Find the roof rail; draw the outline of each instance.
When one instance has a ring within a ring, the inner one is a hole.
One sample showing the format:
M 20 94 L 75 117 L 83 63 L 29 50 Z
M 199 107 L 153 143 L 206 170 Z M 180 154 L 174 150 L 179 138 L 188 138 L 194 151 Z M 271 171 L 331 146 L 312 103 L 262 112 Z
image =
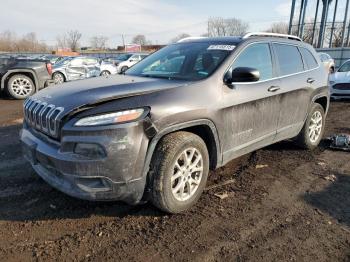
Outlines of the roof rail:
M 190 40 L 195 40 L 207 38 L 208 37 L 203 37 L 200 36 L 196 37 L 186 37 L 177 41 L 177 43 L 179 43 Z
M 259 36 L 276 37 L 285 38 L 294 40 L 298 41 L 302 41 L 302 39 L 298 37 L 293 35 L 283 34 L 276 33 L 258 32 L 250 32 L 252 33 L 247 33 L 247 34 L 243 36 L 243 40 L 244 39 L 255 36 Z

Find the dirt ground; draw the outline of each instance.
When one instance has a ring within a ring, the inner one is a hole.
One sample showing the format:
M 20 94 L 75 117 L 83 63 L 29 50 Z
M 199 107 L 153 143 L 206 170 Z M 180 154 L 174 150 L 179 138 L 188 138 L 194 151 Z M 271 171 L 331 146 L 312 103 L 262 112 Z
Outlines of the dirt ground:
M 250 154 L 233 161 L 223 168 L 211 173 L 208 187 L 197 205 L 188 213 L 177 215 L 166 215 L 148 204 L 137 206 L 130 206 L 120 203 L 96 203 L 79 200 L 69 197 L 53 189 L 37 176 L 22 157 L 18 135 L 20 129 L 21 109 L 21 101 L 0 100 L 0 261 L 49 261 L 53 260 L 106 261 L 350 261 L 350 153 L 329 150 L 325 140 L 317 151 L 311 153 L 295 147 L 292 142 L 282 142 Z M 350 132 L 350 102 L 332 102 L 327 121 L 327 128 L 325 136 L 335 133 Z M 226 198 L 220 199 L 218 195 L 226 194 Z M 225 181 L 230 181 L 228 185 L 223 185 Z

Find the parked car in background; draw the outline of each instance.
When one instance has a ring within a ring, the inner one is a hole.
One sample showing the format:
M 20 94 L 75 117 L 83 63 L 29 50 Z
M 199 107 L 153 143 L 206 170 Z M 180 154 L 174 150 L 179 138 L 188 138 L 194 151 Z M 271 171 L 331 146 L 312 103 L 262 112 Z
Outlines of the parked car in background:
M 64 56 L 52 55 L 48 54 L 50 55 L 43 55 L 38 58 L 42 60 L 46 60 L 50 61 L 50 63 L 54 65 L 55 64 L 64 59 L 66 57 Z
M 24 99 L 32 95 L 36 92 L 45 87 L 51 83 L 52 66 L 49 62 L 40 60 L 28 59 L 21 58 L 21 59 L 10 57 L 2 57 L 0 60 L 0 87 L 1 93 L 5 92 L 11 97 L 17 99 Z
M 53 67 L 53 72 L 52 77 L 55 84 L 59 84 L 65 82 L 93 77 L 102 76 L 113 74 L 117 74 L 117 68 L 113 64 L 109 63 L 100 62 L 99 59 L 92 57 L 78 56 L 76 57 L 68 57 L 55 64 Z
M 347 60 L 347 61 L 343 63 L 335 73 L 330 75 L 329 82 L 330 80 L 330 86 L 331 98 L 334 99 L 339 99 L 350 98 L 350 60 Z
M 119 63 L 117 67 L 118 74 L 119 73 L 123 73 L 131 67 L 139 62 L 143 59 L 149 55 L 145 53 L 133 53 L 128 59 L 124 61 Z
M 209 171 L 221 167 L 233 159 L 279 141 L 293 138 L 299 146 L 311 150 L 317 147 L 323 136 L 329 104 L 328 76 L 322 66 L 313 47 L 293 36 L 262 33 L 255 33 L 240 37 L 205 38 L 172 44 L 156 52 L 132 67 L 123 74 L 80 81 L 45 90 L 27 99 L 24 105 L 25 116 L 21 137 L 25 156 L 37 173 L 52 186 L 72 196 L 85 199 L 104 201 L 119 200 L 134 204 L 149 200 L 157 207 L 169 213 L 178 213 L 188 210 L 197 202 L 205 187 Z
M 323 65 L 330 74 L 334 73 L 335 71 L 335 62 L 333 58 L 328 54 L 326 53 L 320 53 L 322 52 L 318 53 L 320 59 Z

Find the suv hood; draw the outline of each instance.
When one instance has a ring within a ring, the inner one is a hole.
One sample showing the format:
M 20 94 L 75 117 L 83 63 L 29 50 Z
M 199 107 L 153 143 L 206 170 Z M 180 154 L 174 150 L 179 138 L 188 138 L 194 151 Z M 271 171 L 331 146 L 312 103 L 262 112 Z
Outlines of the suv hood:
M 57 85 L 51 86 L 39 92 L 32 97 L 48 104 L 52 104 L 58 107 L 63 107 L 65 112 L 66 113 L 76 108 L 101 102 L 108 101 L 124 97 L 129 97 L 177 87 L 189 84 L 189 81 L 185 81 L 161 79 L 120 75 L 114 75 L 106 77 L 99 77 L 65 83 L 61 85 Z

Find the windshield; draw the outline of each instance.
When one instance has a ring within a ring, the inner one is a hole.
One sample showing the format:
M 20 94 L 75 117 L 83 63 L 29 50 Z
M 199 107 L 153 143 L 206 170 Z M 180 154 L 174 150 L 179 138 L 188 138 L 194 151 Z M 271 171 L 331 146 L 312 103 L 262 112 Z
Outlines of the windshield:
M 56 63 L 55 64 L 54 66 L 56 67 L 64 65 L 71 61 L 73 58 L 71 57 L 67 57 L 65 58 L 64 58 L 60 60 Z
M 211 75 L 231 52 L 235 46 L 231 45 L 213 45 L 209 43 L 182 43 L 168 46 L 149 56 L 129 69 L 125 74 L 130 75 L 149 77 L 174 79 L 185 80 L 191 80 L 191 81 L 204 79 Z
M 343 64 L 338 70 L 338 72 L 349 72 L 350 70 L 350 62 L 347 62 Z

